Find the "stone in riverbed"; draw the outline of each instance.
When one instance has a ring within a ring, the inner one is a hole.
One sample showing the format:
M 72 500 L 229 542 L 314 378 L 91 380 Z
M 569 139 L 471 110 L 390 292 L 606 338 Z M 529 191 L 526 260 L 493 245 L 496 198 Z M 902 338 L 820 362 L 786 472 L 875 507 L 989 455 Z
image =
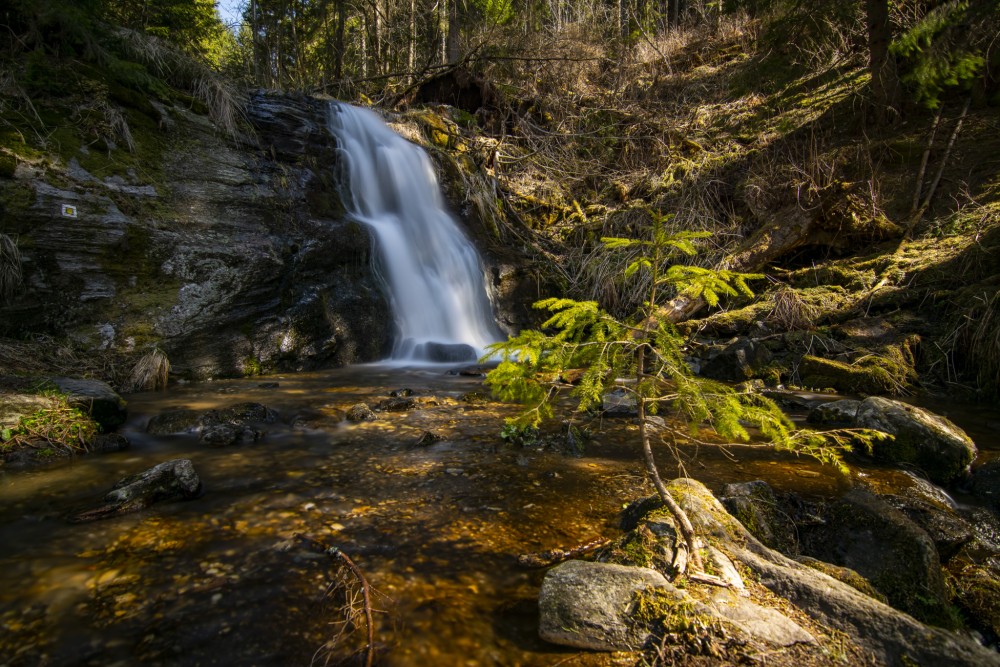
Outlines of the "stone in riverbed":
M 822 404 L 812 409 L 807 416 L 807 422 L 817 424 L 851 424 L 855 421 L 861 402 L 856 400 L 845 399 Z
M 66 395 L 67 401 L 70 405 L 89 415 L 106 431 L 112 430 L 125 422 L 127 414 L 126 409 L 126 403 L 107 383 L 97 380 L 69 378 L 52 378 L 51 382 L 56 385 L 59 391 Z
M 456 363 L 474 361 L 478 358 L 475 349 L 471 346 L 467 344 L 450 344 L 434 342 L 428 342 L 423 345 L 423 353 L 428 361 L 444 363 Z
M 219 409 L 200 412 L 186 409 L 165 412 L 152 418 L 147 426 L 147 432 L 154 435 L 167 435 L 189 433 L 199 433 L 199 440 L 207 444 L 218 446 L 230 445 L 242 441 L 257 441 L 263 436 L 263 432 L 253 427 L 254 424 L 266 424 L 274 422 L 276 418 L 274 411 L 260 403 L 246 402 Z
M 97 520 L 141 510 L 155 503 L 190 499 L 200 496 L 202 489 L 202 485 L 190 459 L 177 459 L 161 463 L 147 470 L 120 480 L 104 497 L 104 505 L 95 509 L 83 512 L 71 518 L 71 521 L 77 523 Z
M 378 418 L 368 405 L 360 403 L 350 407 L 347 412 L 346 416 L 347 420 L 353 422 L 372 421 Z
M 882 397 L 868 397 L 859 406 L 855 422 L 856 426 L 882 431 L 893 435 L 894 439 L 874 442 L 873 454 L 876 459 L 893 463 L 909 464 L 919 467 L 931 481 L 941 484 L 947 484 L 955 481 L 968 471 L 970 465 L 977 455 L 975 444 L 964 431 L 946 418 L 917 407 Z

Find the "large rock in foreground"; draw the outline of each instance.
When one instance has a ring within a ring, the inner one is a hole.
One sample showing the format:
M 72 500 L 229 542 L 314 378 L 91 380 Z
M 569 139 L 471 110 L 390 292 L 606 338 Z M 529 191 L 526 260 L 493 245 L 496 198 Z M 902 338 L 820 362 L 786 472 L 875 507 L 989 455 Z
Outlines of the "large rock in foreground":
M 871 397 L 864 400 L 859 407 L 856 418 L 856 426 L 882 431 L 895 436 L 891 439 L 874 443 L 873 454 L 877 459 L 892 463 L 910 464 L 918 467 L 933 481 L 940 484 L 947 484 L 956 480 L 966 473 L 977 454 L 975 444 L 964 431 L 949 420 L 923 409 L 900 402 L 880 397 Z
M 649 636 L 649 631 L 638 628 L 629 621 L 636 594 L 650 588 L 673 589 L 663 575 L 651 569 L 580 561 L 569 561 L 550 570 L 542 584 L 539 601 L 540 611 L 540 637 L 552 643 L 594 650 L 634 650 L 640 648 Z
M 1000 654 L 977 643 L 972 639 L 938 628 L 927 626 L 831 577 L 790 559 L 763 545 L 735 520 L 702 484 L 693 480 L 679 479 L 671 482 L 667 487 L 689 515 L 696 530 L 745 566 L 761 584 L 775 594 L 786 599 L 818 622 L 846 634 L 881 665 L 934 665 L 938 667 L 1000 666 Z
M 948 622 L 947 597 L 938 552 L 930 536 L 901 512 L 867 492 L 855 490 L 827 508 L 823 524 L 800 528 L 801 549 L 805 554 L 853 570 L 866 579 L 895 606 L 925 621 L 940 625 Z

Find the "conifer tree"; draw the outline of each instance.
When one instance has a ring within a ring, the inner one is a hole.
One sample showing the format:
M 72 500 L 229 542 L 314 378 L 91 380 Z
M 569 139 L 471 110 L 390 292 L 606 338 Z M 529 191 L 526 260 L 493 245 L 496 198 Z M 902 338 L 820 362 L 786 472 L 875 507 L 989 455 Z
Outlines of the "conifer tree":
M 638 252 L 624 272 L 628 277 L 642 270 L 650 274 L 648 299 L 631 320 L 620 321 L 599 308 L 596 302 L 557 298 L 542 299 L 534 306 L 552 313 L 539 330 L 528 330 L 490 347 L 489 354 L 502 360 L 486 379 L 497 398 L 526 404 L 526 409 L 510 424 L 529 428 L 552 416 L 552 399 L 567 386 L 560 378 L 569 369 L 585 369 L 580 383 L 571 389 L 580 412 L 600 407 L 604 396 L 614 388 L 624 389 L 635 400 L 645 469 L 659 496 L 676 521 L 690 562 L 700 570 L 699 540 L 688 517 L 667 490 L 658 472 L 653 451 L 654 437 L 674 443 L 697 441 L 700 429 L 707 428 L 727 439 L 749 441 L 751 426 L 777 448 L 805 453 L 844 469 L 840 454 L 855 442 L 869 444 L 875 433 L 846 430 L 818 432 L 798 431 L 772 400 L 758 394 L 740 391 L 722 383 L 695 376 L 685 360 L 686 339 L 671 322 L 656 316 L 658 300 L 672 291 L 702 298 L 713 307 L 725 296 L 752 295 L 748 282 L 763 276 L 668 263 L 679 255 L 695 255 L 696 241 L 709 235 L 703 232 L 670 233 L 666 224 L 671 217 L 652 210 L 650 239 L 602 238 L 606 250 Z M 661 422 L 649 417 L 662 410 L 668 418 Z

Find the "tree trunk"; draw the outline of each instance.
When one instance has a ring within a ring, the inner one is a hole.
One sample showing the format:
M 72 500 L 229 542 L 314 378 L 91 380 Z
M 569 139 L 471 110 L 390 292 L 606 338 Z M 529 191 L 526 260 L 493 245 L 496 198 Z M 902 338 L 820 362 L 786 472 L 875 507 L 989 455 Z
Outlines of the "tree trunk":
M 888 0 L 866 0 L 866 7 L 869 53 L 870 88 L 875 108 L 875 117 L 878 124 L 892 123 L 899 115 L 899 86 L 895 62 L 889 50 L 892 34 Z
M 446 48 L 446 57 L 449 64 L 457 63 L 461 57 L 461 48 L 460 44 L 462 16 L 461 5 L 462 0 L 450 0 L 448 8 L 448 24 Z
M 414 76 L 414 72 L 416 65 L 416 42 L 417 38 L 416 31 L 416 0 L 410 0 L 409 7 L 409 22 L 407 58 L 407 84 L 412 83 Z
M 637 393 L 636 397 L 641 441 L 646 471 L 655 488 L 661 500 L 670 512 L 677 524 L 687 548 L 689 561 L 697 571 L 703 569 L 699 550 L 699 540 L 687 514 L 670 494 L 660 476 L 657 468 L 652 450 L 646 419 L 645 398 Z M 637 383 L 641 383 L 644 374 L 645 358 L 645 345 L 638 348 L 636 359 L 637 366 L 636 377 Z
M 337 7 L 337 15 L 336 51 L 335 72 L 335 78 L 339 81 L 343 79 L 343 71 L 345 43 L 346 9 L 346 0 L 339 0 Z

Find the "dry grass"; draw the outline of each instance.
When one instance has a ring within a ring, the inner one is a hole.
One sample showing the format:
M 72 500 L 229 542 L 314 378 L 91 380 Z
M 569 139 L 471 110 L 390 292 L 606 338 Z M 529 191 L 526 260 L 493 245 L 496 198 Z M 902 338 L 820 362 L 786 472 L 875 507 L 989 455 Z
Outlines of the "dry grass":
M 773 307 L 767 317 L 768 324 L 780 331 L 806 330 L 812 328 L 817 315 L 814 308 L 802 300 L 798 293 L 786 285 L 782 285 L 772 294 Z
M 241 127 L 246 126 L 243 99 L 233 85 L 208 65 L 192 57 L 165 41 L 144 33 L 122 28 L 117 33 L 120 42 L 129 55 L 145 65 L 172 84 L 188 91 L 208 108 L 209 116 L 222 132 L 231 137 L 239 137 Z
M 963 315 L 963 322 L 957 329 L 953 340 L 955 344 L 954 351 L 960 350 L 968 372 L 976 377 L 978 386 L 990 393 L 1000 392 L 1000 291 L 986 291 L 973 299 L 973 305 Z
M 0 375 L 23 376 L 69 376 L 101 379 L 116 387 L 122 387 L 130 371 L 130 367 L 123 356 L 110 350 L 81 349 L 66 341 L 61 341 L 43 334 L 35 334 L 28 338 L 17 340 L 0 337 Z
M 22 261 L 21 255 L 16 241 L 6 234 L 0 233 L 0 302 L 9 303 L 22 287 L 23 280 Z
M 128 392 L 165 390 L 168 383 L 170 368 L 170 363 L 166 353 L 155 347 L 139 358 L 135 364 L 127 380 L 123 385 L 123 389 Z

